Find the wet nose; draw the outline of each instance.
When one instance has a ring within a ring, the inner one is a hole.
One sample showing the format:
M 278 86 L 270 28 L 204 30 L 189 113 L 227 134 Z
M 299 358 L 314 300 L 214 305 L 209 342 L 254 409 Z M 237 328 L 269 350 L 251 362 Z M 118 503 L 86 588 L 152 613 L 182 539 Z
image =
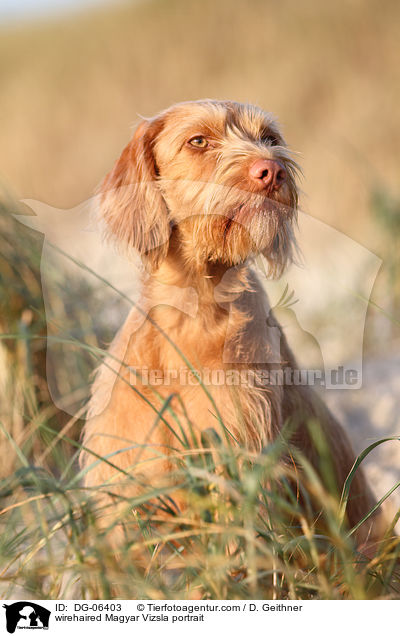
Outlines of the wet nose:
M 265 159 L 259 159 L 249 167 L 249 175 L 252 181 L 259 185 L 260 189 L 265 189 L 270 191 L 279 189 L 286 180 L 287 172 L 281 163 L 275 160 Z

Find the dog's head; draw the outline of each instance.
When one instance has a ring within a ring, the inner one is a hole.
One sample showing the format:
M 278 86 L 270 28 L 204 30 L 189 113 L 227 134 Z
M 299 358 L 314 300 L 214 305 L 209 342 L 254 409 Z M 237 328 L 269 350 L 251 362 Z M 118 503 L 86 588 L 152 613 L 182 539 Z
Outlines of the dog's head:
M 218 262 L 231 266 L 242 262 L 251 255 L 261 253 L 267 258 L 272 274 L 281 272 L 292 252 L 292 223 L 296 216 L 297 192 L 295 180 L 297 169 L 273 116 L 254 106 L 226 101 L 205 101 L 178 103 L 155 117 L 140 124 L 130 142 L 101 186 L 100 209 L 108 234 L 122 244 L 138 249 L 152 267 L 156 268 L 167 255 L 169 247 L 179 250 L 184 259 L 201 267 L 208 262 Z

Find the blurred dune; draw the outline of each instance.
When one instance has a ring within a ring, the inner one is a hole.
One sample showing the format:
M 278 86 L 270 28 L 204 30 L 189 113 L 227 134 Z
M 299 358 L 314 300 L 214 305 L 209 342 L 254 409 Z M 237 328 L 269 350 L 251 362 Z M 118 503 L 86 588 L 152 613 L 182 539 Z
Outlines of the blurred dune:
M 53 206 L 69 208 L 88 198 L 125 143 L 139 115 L 149 116 L 176 101 L 209 97 L 254 102 L 278 115 L 291 146 L 298 151 L 305 175 L 303 209 L 374 248 L 374 234 L 368 215 L 369 197 L 373 187 L 398 188 L 400 119 L 398 104 L 400 97 L 399 66 L 400 4 L 395 1 L 342 0 L 336 3 L 322 3 L 315 0 L 273 2 L 269 0 L 218 0 L 157 0 L 102 7 L 63 19 L 4 28 L 1 33 L 0 50 L 1 111 L 0 128 L 1 147 L 0 174 L 18 196 L 39 199 Z

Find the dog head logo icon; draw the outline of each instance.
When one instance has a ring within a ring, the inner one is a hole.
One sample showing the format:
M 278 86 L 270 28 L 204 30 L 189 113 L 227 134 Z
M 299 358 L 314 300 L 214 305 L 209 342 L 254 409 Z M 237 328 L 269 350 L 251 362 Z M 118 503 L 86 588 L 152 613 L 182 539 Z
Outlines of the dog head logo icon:
M 8 605 L 4 604 L 6 615 L 6 626 L 7 632 L 11 634 L 15 633 L 16 629 L 48 629 L 50 616 L 51 612 L 47 609 L 35 603 L 28 601 L 20 601 Z

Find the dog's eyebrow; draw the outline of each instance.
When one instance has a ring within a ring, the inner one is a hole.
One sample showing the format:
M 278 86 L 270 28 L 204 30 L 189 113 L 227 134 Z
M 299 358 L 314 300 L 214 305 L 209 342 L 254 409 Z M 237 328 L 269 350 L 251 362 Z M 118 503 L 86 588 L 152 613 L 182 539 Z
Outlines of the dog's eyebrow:
M 175 139 L 179 144 L 179 150 L 181 150 L 187 141 L 191 138 L 197 136 L 202 136 L 216 140 L 221 139 L 223 135 L 223 131 L 218 127 L 209 123 L 204 120 L 200 120 L 196 123 L 190 122 L 186 127 L 176 130 Z
M 195 135 L 197 131 L 198 132 L 205 136 L 210 136 L 217 137 L 222 135 L 224 131 L 224 126 L 221 127 L 219 124 L 212 120 L 208 121 L 205 119 L 200 119 L 195 123 L 191 122 L 188 124 L 187 131 L 193 130 Z
M 273 115 L 263 111 L 257 107 L 250 107 L 246 104 L 238 104 L 236 108 L 227 106 L 226 127 L 232 130 L 243 134 L 252 140 L 259 141 L 262 137 L 270 135 L 275 137 L 279 142 L 283 142 L 278 125 Z
M 282 137 L 280 133 L 276 128 L 277 127 L 272 126 L 269 124 L 265 124 L 264 126 L 260 128 L 259 137 L 261 140 L 267 138 L 265 137 L 270 137 L 279 143 L 282 143 L 283 141 Z

